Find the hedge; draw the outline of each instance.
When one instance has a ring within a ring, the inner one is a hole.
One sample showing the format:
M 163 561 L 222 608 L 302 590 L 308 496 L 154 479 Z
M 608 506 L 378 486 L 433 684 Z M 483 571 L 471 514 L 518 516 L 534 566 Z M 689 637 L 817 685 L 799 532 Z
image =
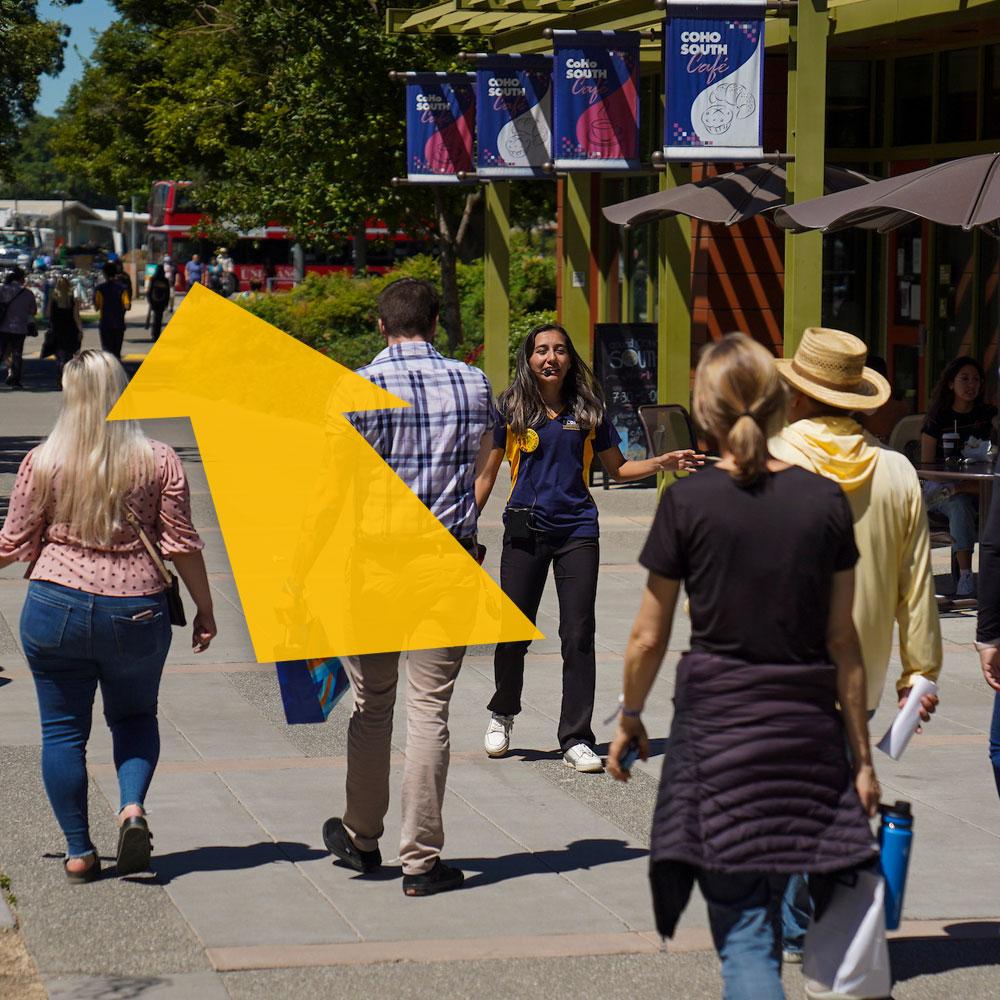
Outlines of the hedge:
M 356 368 L 366 363 L 385 346 L 375 327 L 375 301 L 384 285 L 403 276 L 427 279 L 440 288 L 438 261 L 427 254 L 410 258 L 383 276 L 355 277 L 338 272 L 325 275 L 308 274 L 304 282 L 290 291 L 240 303 L 251 312 L 348 367 Z M 555 260 L 551 256 L 538 253 L 521 233 L 512 233 L 510 276 L 511 312 L 511 365 L 516 350 L 528 329 L 540 322 L 555 321 Z M 484 264 L 481 260 L 458 266 L 458 284 L 464 336 L 454 355 L 460 358 L 472 358 L 483 342 Z M 445 338 L 439 334 L 435 345 L 446 354 Z

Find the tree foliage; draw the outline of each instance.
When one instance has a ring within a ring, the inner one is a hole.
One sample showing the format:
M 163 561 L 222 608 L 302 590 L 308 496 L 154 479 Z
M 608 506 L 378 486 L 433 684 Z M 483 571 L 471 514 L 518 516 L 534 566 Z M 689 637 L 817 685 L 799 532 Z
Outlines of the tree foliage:
M 38 19 L 36 0 L 0 0 L 0 176 L 10 176 L 12 160 L 20 133 L 32 116 L 34 104 L 39 94 L 39 79 L 43 74 L 55 75 L 63 68 L 63 51 L 67 29 L 61 22 Z M 62 0 L 62 5 L 66 6 L 78 0 Z
M 453 68 L 458 43 L 414 35 L 392 36 L 384 32 L 385 1 L 374 0 L 219 0 L 213 5 L 180 0 L 116 0 L 121 19 L 100 38 L 91 66 L 71 93 L 52 145 L 61 168 L 121 197 L 146 192 L 156 176 L 195 180 L 201 206 L 215 217 L 244 228 L 279 219 L 306 243 L 335 243 L 373 217 L 412 233 L 424 232 L 439 248 L 444 290 L 442 321 L 453 349 L 461 338 L 455 267 L 475 243 L 481 220 L 479 191 L 391 187 L 391 176 L 402 171 L 405 140 L 402 87 L 388 80 L 390 70 Z

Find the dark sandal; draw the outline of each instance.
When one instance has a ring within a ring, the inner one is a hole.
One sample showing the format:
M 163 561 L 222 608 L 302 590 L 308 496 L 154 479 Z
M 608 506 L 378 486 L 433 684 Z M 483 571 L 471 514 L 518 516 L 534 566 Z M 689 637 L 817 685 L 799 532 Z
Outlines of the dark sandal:
M 86 884 L 94 881 L 99 877 L 101 869 L 100 860 L 95 851 L 93 856 L 94 860 L 92 865 L 81 872 L 72 872 L 67 868 L 69 858 L 64 860 L 64 868 L 67 880 L 71 884 Z
M 117 871 L 119 875 L 128 875 L 148 871 L 152 847 L 151 846 L 152 835 L 144 816 L 134 816 L 128 818 L 120 825 L 117 852 Z

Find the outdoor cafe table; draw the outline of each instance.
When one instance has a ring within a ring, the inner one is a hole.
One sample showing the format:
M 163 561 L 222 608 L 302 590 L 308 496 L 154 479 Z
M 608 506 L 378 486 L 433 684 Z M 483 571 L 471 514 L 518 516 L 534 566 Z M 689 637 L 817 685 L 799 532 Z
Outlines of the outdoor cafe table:
M 942 463 L 917 464 L 916 469 L 919 479 L 948 483 L 973 483 L 978 487 L 979 501 L 979 527 L 980 541 L 987 521 L 987 517 L 992 498 L 994 471 L 993 461 L 985 461 L 958 465 L 946 465 Z

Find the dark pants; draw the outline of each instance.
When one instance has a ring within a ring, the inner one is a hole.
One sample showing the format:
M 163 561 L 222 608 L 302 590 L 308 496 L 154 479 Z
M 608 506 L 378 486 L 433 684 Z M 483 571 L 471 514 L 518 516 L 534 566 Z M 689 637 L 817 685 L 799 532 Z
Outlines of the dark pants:
M 102 327 L 99 332 L 102 350 L 112 353 L 116 357 L 120 358 L 125 333 L 124 329 L 107 330 Z
M 563 664 L 563 690 L 558 736 L 560 747 L 563 752 L 580 743 L 593 747 L 595 739 L 591 725 L 595 694 L 595 609 L 600 547 L 596 538 L 562 539 L 537 533 L 529 541 L 511 541 L 505 536 L 501 559 L 501 589 L 534 624 L 550 565 L 553 567 L 559 606 L 559 631 Z M 488 706 L 490 712 L 513 716 L 520 712 L 525 656 L 529 641 L 498 644 L 495 655 L 495 675 L 496 691 Z
M 0 365 L 6 360 L 8 352 L 10 356 L 7 379 L 10 384 L 20 385 L 21 381 L 23 362 L 23 351 L 25 335 L 0 333 Z
M 151 307 L 152 327 L 151 338 L 156 343 L 161 333 L 164 312 L 166 307 L 164 306 L 159 308 Z

